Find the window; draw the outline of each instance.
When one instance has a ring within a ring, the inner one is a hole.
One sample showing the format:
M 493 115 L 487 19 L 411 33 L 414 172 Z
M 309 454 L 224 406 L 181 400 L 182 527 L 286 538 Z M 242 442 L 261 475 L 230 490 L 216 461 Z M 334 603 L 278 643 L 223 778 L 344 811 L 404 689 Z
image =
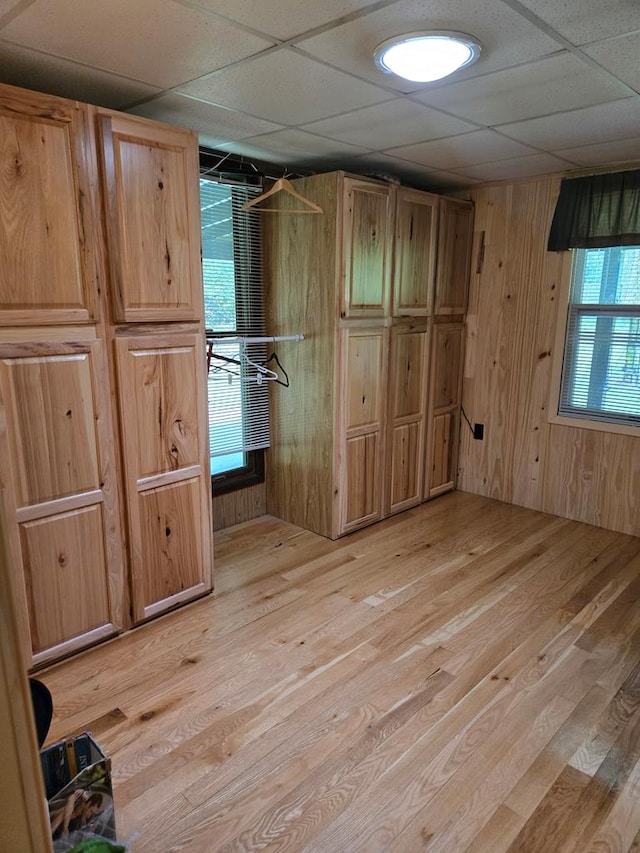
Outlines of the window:
M 266 387 L 243 381 L 242 359 L 237 336 L 264 335 L 264 320 L 258 216 L 255 212 L 242 210 L 242 205 L 261 191 L 259 187 L 218 182 L 208 177 L 200 177 L 205 317 L 208 341 L 216 340 L 208 359 L 209 429 L 212 483 L 216 494 L 264 479 L 263 448 L 268 446 L 268 392 Z M 248 356 L 255 361 L 264 360 L 264 346 L 251 344 Z
M 558 414 L 626 427 L 640 427 L 640 245 L 602 248 L 574 249 L 572 273 Z

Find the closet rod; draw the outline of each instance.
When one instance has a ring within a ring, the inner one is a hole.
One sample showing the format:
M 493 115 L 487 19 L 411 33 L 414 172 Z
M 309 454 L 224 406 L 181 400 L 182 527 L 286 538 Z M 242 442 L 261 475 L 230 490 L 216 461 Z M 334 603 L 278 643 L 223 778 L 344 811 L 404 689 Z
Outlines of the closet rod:
M 273 343 L 289 341 L 304 341 L 304 334 L 298 334 L 287 336 L 244 336 L 228 337 L 223 335 L 211 334 L 207 334 L 207 340 L 214 341 L 218 341 L 226 343 L 243 343 L 247 344 L 258 343 Z

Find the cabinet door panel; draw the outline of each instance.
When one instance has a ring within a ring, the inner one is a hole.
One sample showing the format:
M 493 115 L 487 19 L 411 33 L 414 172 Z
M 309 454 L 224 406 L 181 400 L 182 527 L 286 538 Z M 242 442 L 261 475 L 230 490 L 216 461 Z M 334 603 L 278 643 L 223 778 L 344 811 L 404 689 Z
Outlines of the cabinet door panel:
M 391 413 L 393 419 L 409 417 L 423 416 L 425 407 L 426 379 L 428 364 L 428 331 L 424 328 L 397 328 L 392 331 L 390 378 L 389 383 L 393 402 Z
M 393 327 L 391 334 L 389 386 L 391 396 L 388 419 L 388 441 L 389 445 L 385 493 L 385 515 L 400 511 L 418 503 L 422 500 L 422 484 L 423 480 L 429 333 L 423 321 L 419 326 L 410 325 Z
M 95 229 L 90 182 L 95 166 L 88 158 L 84 137 L 87 132 L 88 108 L 76 103 L 2 86 L 0 90 L 0 195 L 2 199 L 3 215 L 0 219 L 0 325 L 86 322 L 93 318 L 96 284 L 95 248 L 92 244 Z
M 454 488 L 456 477 L 464 347 L 464 327 L 461 323 L 453 324 L 435 324 L 432 351 L 432 383 L 429 413 L 428 460 L 425 473 L 425 497 L 432 497 Z
M 384 316 L 388 311 L 388 306 L 392 248 L 391 241 L 393 214 L 391 188 L 345 178 L 344 254 L 345 302 L 342 315 L 347 317 L 368 316 Z
M 343 329 L 342 336 L 344 393 L 340 395 L 344 402 L 342 442 L 345 469 L 337 486 L 344 491 L 341 497 L 341 521 L 338 532 L 342 533 L 382 517 L 382 480 L 384 465 L 382 434 L 386 402 L 385 392 L 388 333 L 385 328 L 356 328 Z
M 99 504 L 63 514 L 51 516 L 21 525 L 26 584 L 28 595 L 33 650 L 36 654 L 98 629 L 110 627 L 109 598 L 107 583 L 107 568 L 104 544 L 105 536 L 102 508 Z
M 471 252 L 473 233 L 473 205 L 469 202 L 447 198 L 440 198 L 440 215 L 438 261 L 434 313 L 443 315 L 464 314 L 467 308 Z
M 434 328 L 434 343 L 433 352 L 434 370 L 433 389 L 434 411 L 450 406 L 456 405 L 460 400 L 464 338 L 464 326 L 460 325 L 452 326 L 436 326 Z
M 393 300 L 393 316 L 424 316 L 432 313 L 433 293 L 437 245 L 438 213 L 438 197 L 427 193 L 400 188 L 397 199 Z
M 351 331 L 346 338 L 346 351 L 347 428 L 351 429 L 381 422 L 383 413 L 385 342 L 385 335 L 382 329 L 373 331 Z
M 140 579 L 140 593 L 146 616 L 206 591 L 202 570 L 203 562 L 203 547 L 201 525 L 203 510 L 201 504 L 202 496 L 199 482 L 197 478 L 142 492 L 140 496 L 140 516 L 143 552 L 153 570 L 145 572 Z
M 391 471 L 390 484 L 389 513 L 397 512 L 419 503 L 422 498 L 422 467 L 421 463 L 424 431 L 424 420 L 397 425 L 392 429 L 391 444 Z
M 116 322 L 197 320 L 203 316 L 203 297 L 200 262 L 200 219 L 198 185 L 197 139 L 190 131 L 140 121 L 134 117 L 112 114 L 101 118 L 103 157 L 107 204 L 107 223 L 114 317 Z
M 124 453 L 127 500 L 126 506 L 131 549 L 132 593 L 134 617 L 138 622 L 212 588 L 210 485 L 207 430 L 204 335 L 197 333 L 175 335 L 150 334 L 134 338 L 117 338 L 120 424 Z
M 136 393 L 131 401 L 136 409 L 136 416 L 133 422 L 137 431 L 136 441 L 139 450 L 138 475 L 144 477 L 167 472 L 198 463 L 198 377 L 194 370 L 194 347 L 175 347 L 170 349 L 156 348 L 129 351 L 130 369 Z
M 87 352 L 72 355 L 57 355 L 3 360 L 3 367 L 7 418 L 11 425 L 9 436 L 16 473 L 16 492 L 18 507 L 67 496 L 100 487 L 90 356 Z
M 16 597 L 25 649 L 37 664 L 53 660 L 119 631 L 125 624 L 125 566 L 115 474 L 109 383 L 103 343 L 98 340 L 23 344 L 0 343 L 0 492 L 14 568 Z
M 455 474 L 454 467 L 456 459 L 457 419 L 454 412 L 446 412 L 433 418 L 433 433 L 431 441 L 431 455 L 427 496 L 432 497 L 454 488 L 455 482 Z
M 374 520 L 380 517 L 380 432 L 373 432 L 349 438 L 346 443 L 346 490 L 343 532 Z

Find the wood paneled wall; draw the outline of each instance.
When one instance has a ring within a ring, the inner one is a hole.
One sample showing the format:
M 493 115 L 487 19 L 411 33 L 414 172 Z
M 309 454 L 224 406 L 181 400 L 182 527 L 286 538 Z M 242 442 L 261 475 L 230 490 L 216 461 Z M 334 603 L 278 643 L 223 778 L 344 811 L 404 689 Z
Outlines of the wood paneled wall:
M 565 254 L 546 252 L 548 231 L 561 179 L 548 177 L 527 182 L 483 187 L 470 193 L 475 203 L 475 245 L 472 263 L 463 395 L 463 406 L 470 421 L 485 423 L 484 441 L 475 440 L 464 422 L 461 431 L 458 488 L 497 499 L 635 535 L 640 535 L 640 515 L 636 509 L 640 488 L 640 437 L 549 424 L 547 420 L 554 342 L 561 280 L 567 269 Z M 480 246 L 484 243 L 484 258 L 478 273 Z
M 213 497 L 213 527 L 214 531 L 223 529 L 234 525 L 266 514 L 266 487 L 264 483 Z

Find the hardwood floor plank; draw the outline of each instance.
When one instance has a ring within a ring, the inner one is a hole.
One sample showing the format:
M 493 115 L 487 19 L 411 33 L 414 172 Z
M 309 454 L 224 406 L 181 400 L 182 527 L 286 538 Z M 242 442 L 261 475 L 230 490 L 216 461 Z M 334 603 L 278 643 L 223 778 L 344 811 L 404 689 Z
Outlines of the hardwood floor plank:
M 216 533 L 216 593 L 40 674 L 54 695 L 55 717 L 49 740 L 90 728 L 112 759 L 117 824 L 122 838 L 132 838 L 132 853 L 215 853 L 252 850 L 327 853 L 507 851 L 626 851 L 638 846 L 640 766 L 640 540 L 473 495 L 455 492 L 333 542 L 268 516 Z

